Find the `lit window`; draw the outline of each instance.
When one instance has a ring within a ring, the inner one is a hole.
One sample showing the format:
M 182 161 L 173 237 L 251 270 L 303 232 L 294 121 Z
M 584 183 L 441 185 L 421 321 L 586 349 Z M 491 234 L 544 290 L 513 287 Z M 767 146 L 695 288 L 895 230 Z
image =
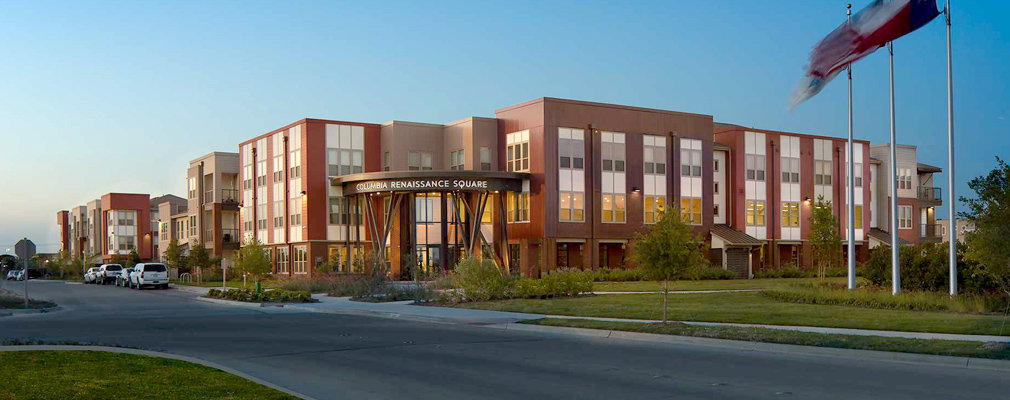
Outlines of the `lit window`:
M 747 200 L 746 203 L 746 225 L 751 226 L 765 226 L 765 201 Z
M 782 202 L 781 223 L 782 227 L 799 227 L 800 215 L 799 206 L 799 202 Z
M 506 170 L 516 172 L 529 172 L 529 130 L 510 133 L 506 135 Z
M 702 199 L 698 198 L 693 198 L 681 197 L 681 217 L 684 223 L 695 225 L 700 225 L 702 222 Z

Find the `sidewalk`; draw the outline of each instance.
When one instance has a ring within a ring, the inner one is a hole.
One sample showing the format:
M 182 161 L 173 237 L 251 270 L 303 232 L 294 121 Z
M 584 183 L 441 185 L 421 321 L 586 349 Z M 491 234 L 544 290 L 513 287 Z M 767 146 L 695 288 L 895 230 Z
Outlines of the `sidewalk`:
M 677 294 L 700 294 L 723 293 L 755 292 L 763 291 L 760 289 L 730 289 L 728 290 L 695 290 L 671 291 L 668 293 L 672 295 Z M 662 294 L 662 291 L 594 291 L 593 294 L 600 295 L 623 295 L 646 294 Z

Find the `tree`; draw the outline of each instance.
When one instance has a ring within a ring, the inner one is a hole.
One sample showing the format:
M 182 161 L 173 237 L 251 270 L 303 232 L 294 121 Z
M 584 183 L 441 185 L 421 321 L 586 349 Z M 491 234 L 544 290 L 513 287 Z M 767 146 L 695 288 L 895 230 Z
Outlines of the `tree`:
M 192 267 L 197 269 L 198 282 L 202 282 L 202 270 L 206 267 L 211 267 L 219 263 L 221 258 L 215 257 L 208 251 L 203 243 L 198 241 L 198 243 L 191 250 L 188 257 L 188 264 Z
M 958 217 L 972 220 L 975 225 L 975 230 L 966 234 L 967 251 L 964 258 L 980 264 L 982 272 L 992 278 L 1001 291 L 1010 296 L 1010 243 L 1007 239 L 1010 235 L 1010 166 L 997 156 L 997 167 L 987 175 L 974 178 L 967 185 L 976 192 L 976 198 L 972 199 L 959 197 L 969 210 L 960 212 Z
M 181 275 L 188 267 L 188 259 L 183 250 L 176 239 L 172 239 L 165 251 L 164 262 L 169 268 L 174 268 Z
M 235 262 L 235 267 L 245 275 L 247 274 L 252 276 L 260 283 L 271 271 L 271 261 L 267 251 L 262 246 L 257 239 L 251 238 L 239 249 Z
M 699 236 L 695 234 L 690 226 L 684 223 L 678 215 L 663 213 L 656 224 L 652 226 L 648 233 L 644 235 L 639 234 L 636 238 L 632 259 L 642 267 L 646 275 L 650 279 L 663 281 L 663 323 L 667 323 L 667 311 L 669 287 L 669 280 L 674 280 L 689 277 L 704 266 L 705 258 L 702 248 L 704 242 Z
M 126 265 L 123 266 L 126 268 L 131 268 L 136 265 L 141 263 L 142 261 L 136 249 L 132 249 L 126 260 Z
M 823 280 L 827 268 L 836 265 L 841 256 L 841 239 L 838 233 L 839 229 L 839 222 L 832 212 L 831 201 L 825 202 L 823 195 L 817 197 L 809 220 L 810 232 L 808 236 L 808 240 L 811 246 L 813 259 L 817 268 L 819 278 Z

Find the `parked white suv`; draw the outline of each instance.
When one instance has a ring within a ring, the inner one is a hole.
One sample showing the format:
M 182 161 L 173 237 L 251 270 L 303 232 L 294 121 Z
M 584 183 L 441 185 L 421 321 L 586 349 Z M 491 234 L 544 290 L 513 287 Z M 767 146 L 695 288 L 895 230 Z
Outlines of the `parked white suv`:
M 92 283 L 95 281 L 96 271 L 99 268 L 93 267 L 87 269 L 87 271 L 84 275 L 84 283 Z
M 134 266 L 133 270 L 130 274 L 130 287 L 134 287 L 139 290 L 146 286 L 153 286 L 167 289 L 169 281 L 168 276 L 168 270 L 164 264 L 156 263 L 142 263 Z
M 118 264 L 103 264 L 98 270 L 95 274 L 95 279 L 96 283 L 104 285 L 110 282 L 114 282 L 118 274 L 122 271 L 123 267 Z

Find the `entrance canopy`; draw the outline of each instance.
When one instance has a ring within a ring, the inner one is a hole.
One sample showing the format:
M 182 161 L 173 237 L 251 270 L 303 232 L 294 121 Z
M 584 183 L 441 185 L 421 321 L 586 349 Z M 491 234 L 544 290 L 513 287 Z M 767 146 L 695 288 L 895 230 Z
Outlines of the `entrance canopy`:
M 502 191 L 521 192 L 523 179 L 529 179 L 529 174 L 509 172 L 487 171 L 439 171 L 425 170 L 419 171 L 376 172 L 345 175 L 332 178 L 331 185 L 342 187 L 345 195 L 373 193 L 471 191 Z

